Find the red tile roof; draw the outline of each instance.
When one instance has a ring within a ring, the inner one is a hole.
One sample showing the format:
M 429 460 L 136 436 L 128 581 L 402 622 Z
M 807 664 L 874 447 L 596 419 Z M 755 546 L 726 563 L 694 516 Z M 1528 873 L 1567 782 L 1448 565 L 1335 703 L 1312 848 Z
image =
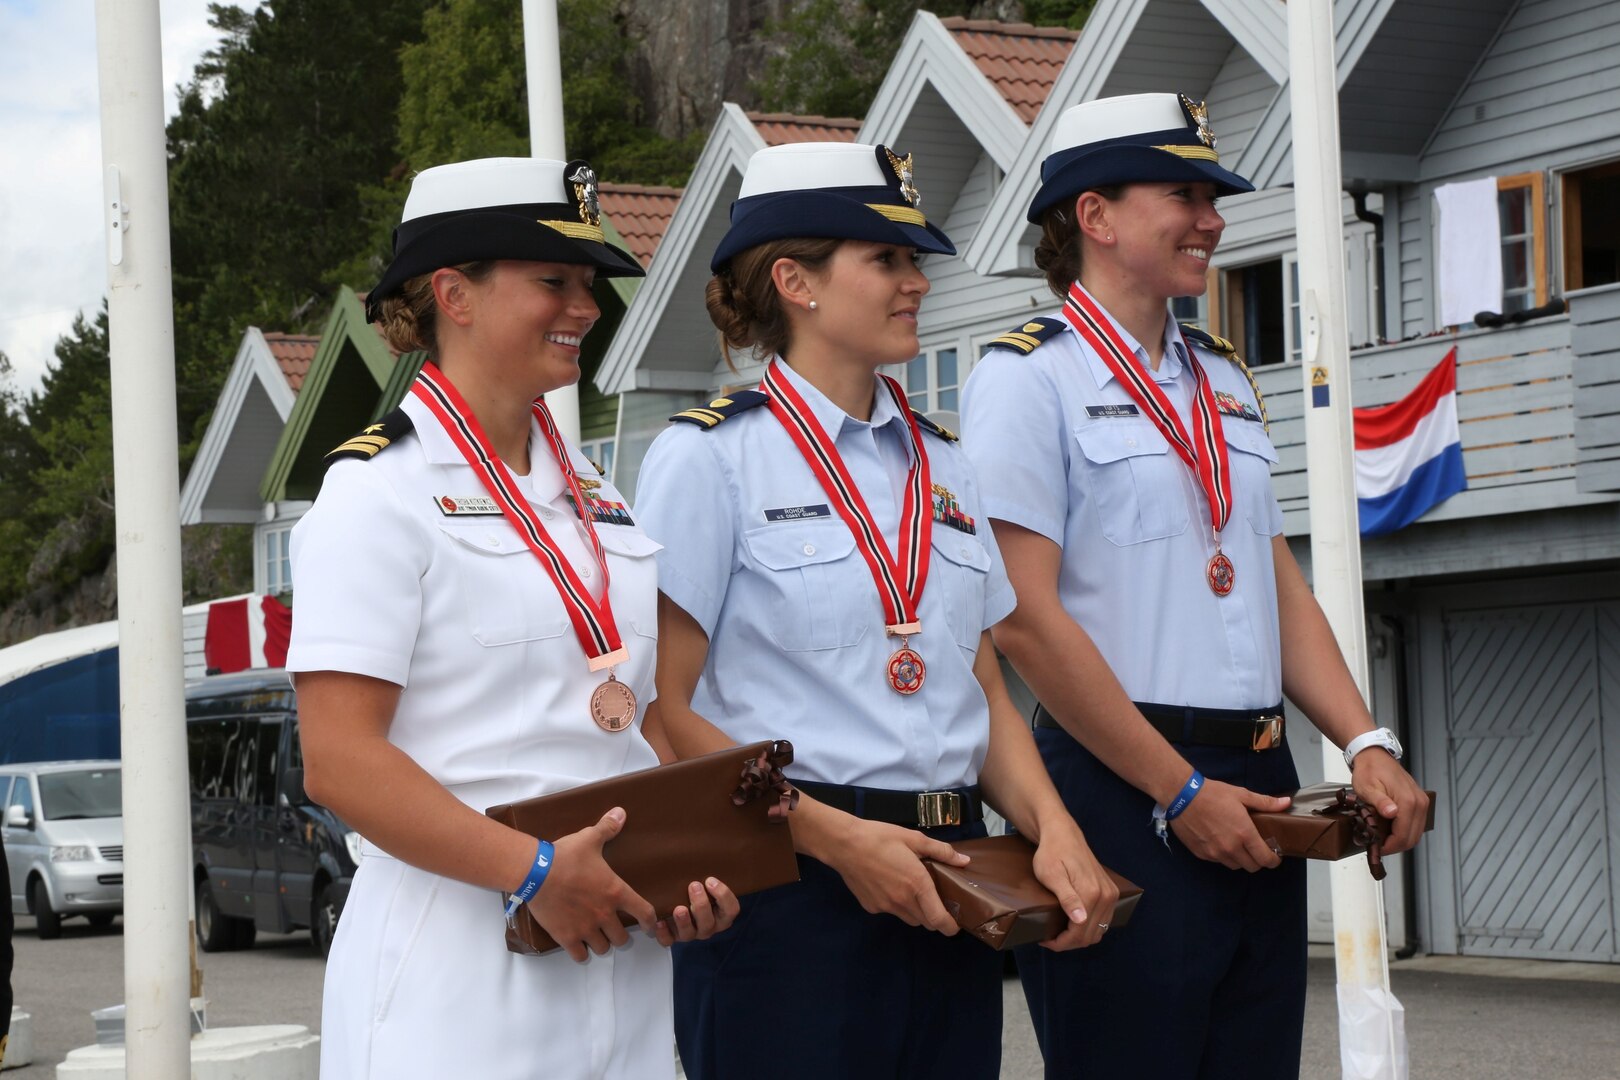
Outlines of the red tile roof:
M 275 332 L 264 332 L 263 336 L 272 355 L 294 393 L 299 391 L 317 350 L 320 340 L 319 336 L 290 334 Z
M 767 145 L 773 146 L 788 143 L 817 141 L 854 142 L 861 124 L 858 119 L 775 113 L 747 112 L 747 117 L 755 126 Z
M 970 19 L 952 16 L 940 20 L 961 47 L 1026 123 L 1032 121 L 1049 94 L 1079 34 L 1069 29 Z
M 599 187 L 599 202 L 602 214 L 623 237 L 628 248 L 644 267 L 648 266 L 669 225 L 682 193 L 682 188 L 603 183 Z

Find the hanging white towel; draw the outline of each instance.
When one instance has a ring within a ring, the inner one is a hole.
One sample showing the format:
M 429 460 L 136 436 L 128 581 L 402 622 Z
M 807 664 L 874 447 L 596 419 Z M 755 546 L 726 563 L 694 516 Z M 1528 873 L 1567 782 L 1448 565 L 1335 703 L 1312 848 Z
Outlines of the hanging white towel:
M 1481 311 L 1501 311 L 1503 285 L 1501 240 L 1496 178 L 1488 177 L 1439 186 L 1434 193 L 1439 209 L 1439 255 L 1440 323 L 1447 326 L 1467 324 Z

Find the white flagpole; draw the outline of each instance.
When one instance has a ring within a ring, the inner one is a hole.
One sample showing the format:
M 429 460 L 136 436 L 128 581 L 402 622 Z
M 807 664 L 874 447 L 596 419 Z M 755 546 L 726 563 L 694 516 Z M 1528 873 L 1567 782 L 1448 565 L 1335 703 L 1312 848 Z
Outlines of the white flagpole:
M 158 0 L 97 0 L 96 13 L 104 190 L 100 221 L 107 245 L 118 592 L 125 863 L 124 939 L 127 1069 L 129 1080 L 169 1080 L 190 1075 L 188 910 L 190 830 L 184 716 L 177 444 L 170 242 Z
M 522 4 L 530 123 L 531 153 L 533 157 L 567 160 L 561 86 L 560 39 L 556 0 L 524 0 Z M 579 392 L 577 384 L 558 388 L 545 394 L 546 403 L 564 439 L 577 446 L 580 438 Z
M 1369 695 L 1362 574 L 1354 479 L 1351 386 L 1343 246 L 1338 101 L 1331 0 L 1289 0 L 1288 9 L 1292 135 L 1299 279 L 1304 335 L 1303 369 L 1313 588 L 1364 699 Z M 1359 859 L 1330 864 L 1337 972 L 1342 1075 L 1348 1080 L 1406 1080 L 1407 1067 L 1402 1010 L 1389 989 L 1381 887 Z M 1323 740 L 1324 778 L 1348 783 L 1350 774 L 1337 747 Z

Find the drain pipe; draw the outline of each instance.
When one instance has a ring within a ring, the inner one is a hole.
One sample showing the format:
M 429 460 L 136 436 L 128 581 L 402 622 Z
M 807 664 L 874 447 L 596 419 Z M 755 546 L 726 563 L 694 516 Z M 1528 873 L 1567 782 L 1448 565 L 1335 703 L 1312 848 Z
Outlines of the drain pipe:
M 1380 342 L 1388 340 L 1386 319 L 1384 241 L 1384 215 L 1367 210 L 1367 193 L 1364 189 L 1351 192 L 1355 214 L 1358 220 L 1371 224 L 1374 228 L 1376 289 L 1377 293 L 1376 316 L 1377 333 Z

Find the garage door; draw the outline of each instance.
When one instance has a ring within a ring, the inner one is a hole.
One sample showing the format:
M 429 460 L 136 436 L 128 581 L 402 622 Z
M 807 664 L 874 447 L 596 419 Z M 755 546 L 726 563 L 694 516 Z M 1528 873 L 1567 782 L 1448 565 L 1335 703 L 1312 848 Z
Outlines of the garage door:
M 1620 777 L 1605 776 L 1605 742 L 1611 763 L 1620 747 L 1620 604 L 1549 605 L 1446 613 L 1445 620 L 1448 687 L 1450 779 L 1455 805 L 1454 873 L 1458 945 L 1463 954 L 1616 961 L 1614 876 L 1610 851 L 1620 838 L 1610 835 L 1611 822 L 1620 820 Z

